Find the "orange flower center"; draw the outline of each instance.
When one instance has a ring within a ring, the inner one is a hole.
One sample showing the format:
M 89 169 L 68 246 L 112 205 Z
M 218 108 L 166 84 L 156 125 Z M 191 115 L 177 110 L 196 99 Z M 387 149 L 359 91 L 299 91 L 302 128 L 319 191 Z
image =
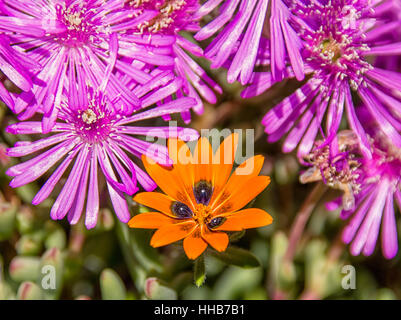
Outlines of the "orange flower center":
M 200 225 L 204 225 L 202 224 L 208 223 L 211 213 L 211 211 L 209 207 L 202 204 L 197 204 L 193 213 L 193 219 Z

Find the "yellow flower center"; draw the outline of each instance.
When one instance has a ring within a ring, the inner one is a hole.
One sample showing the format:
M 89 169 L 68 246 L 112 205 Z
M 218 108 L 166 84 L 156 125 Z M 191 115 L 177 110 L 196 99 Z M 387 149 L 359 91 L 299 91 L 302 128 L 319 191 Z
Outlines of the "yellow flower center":
M 337 62 L 340 57 L 341 59 L 342 53 L 342 44 L 338 43 L 336 40 L 332 39 L 327 39 L 322 42 L 321 47 L 321 54 L 322 58 L 329 60 L 333 63 Z

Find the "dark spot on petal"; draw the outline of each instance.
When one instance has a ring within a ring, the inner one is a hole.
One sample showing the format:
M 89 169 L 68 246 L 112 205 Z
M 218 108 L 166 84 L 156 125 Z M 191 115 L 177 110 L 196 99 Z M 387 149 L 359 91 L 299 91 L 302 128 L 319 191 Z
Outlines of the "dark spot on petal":
M 177 201 L 172 203 L 171 209 L 173 213 L 177 218 L 182 219 L 191 218 L 193 214 L 190 208 L 185 204 L 181 202 Z
M 213 188 L 210 182 L 208 182 L 204 180 L 203 180 L 196 183 L 193 190 L 195 198 L 198 204 L 208 205 L 213 193 Z
M 189 231 L 194 228 L 193 224 L 184 223 L 184 224 L 180 226 L 180 229 L 185 232 L 186 231 L 190 232 Z
M 232 211 L 232 207 L 233 207 L 231 203 L 229 202 L 226 203 L 218 208 L 218 210 L 214 211 L 214 214 L 221 214 L 226 213 L 230 211 Z
M 214 218 L 206 225 L 211 229 L 221 226 L 226 220 L 226 218 L 224 217 L 218 217 Z
M 180 201 L 181 202 L 185 202 L 187 201 L 187 197 L 183 194 L 184 193 L 178 192 L 176 196 L 176 199 Z

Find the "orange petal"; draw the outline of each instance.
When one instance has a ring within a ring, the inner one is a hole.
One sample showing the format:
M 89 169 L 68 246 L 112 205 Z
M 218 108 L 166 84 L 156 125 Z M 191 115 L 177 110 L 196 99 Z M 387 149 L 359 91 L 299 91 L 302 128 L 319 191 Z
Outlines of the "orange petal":
M 222 202 L 227 199 L 228 196 L 234 192 L 239 189 L 249 189 L 248 185 L 251 186 L 248 181 L 252 178 L 258 176 L 262 168 L 264 161 L 264 156 L 258 155 L 248 159 L 238 166 L 230 178 L 225 186 L 216 197 L 213 201 L 209 202 L 212 209 L 214 208 Z
M 238 179 L 246 177 L 250 178 L 251 177 L 258 176 L 263 166 L 264 162 L 264 156 L 260 155 L 256 155 L 256 156 L 251 157 L 246 160 L 240 165 L 237 167 L 232 175 L 229 180 L 229 183 L 235 185 L 236 183 L 235 179 Z M 231 180 L 235 180 L 233 181 L 231 183 Z
M 174 199 L 178 200 L 185 203 L 189 205 L 188 200 L 185 194 L 182 189 L 182 185 L 177 177 L 176 171 L 171 167 L 165 167 L 158 164 L 150 158 L 142 155 L 142 160 L 147 172 L 156 183 L 160 187 L 162 191 Z
M 154 247 L 158 247 L 166 245 L 180 240 L 184 238 L 190 234 L 194 229 L 198 225 L 193 221 L 184 222 L 176 224 L 168 225 L 162 227 L 156 231 L 151 239 L 150 245 Z
M 246 184 L 242 184 L 237 186 L 233 186 L 232 190 L 226 188 L 223 192 L 223 196 L 220 198 L 221 202 L 212 209 L 215 214 L 220 214 L 234 212 L 239 210 L 249 203 L 253 199 L 261 192 L 267 187 L 270 182 L 270 178 L 266 176 L 256 176 L 251 178 L 247 180 Z
M 213 151 L 208 139 L 205 137 L 201 137 L 198 141 L 194 151 L 193 160 L 195 171 L 195 178 L 194 183 L 198 182 L 202 180 L 212 182 L 213 174 L 212 166 L 213 160 Z
M 184 239 L 183 243 L 183 247 L 186 254 L 189 259 L 193 259 L 193 260 L 199 257 L 204 251 L 207 247 L 207 243 L 202 239 L 200 229 L 196 228 L 189 236 Z
M 187 165 L 191 165 L 193 160 L 191 152 L 186 142 L 176 138 L 171 138 L 169 139 L 168 140 L 168 148 L 169 156 L 173 162 L 173 167 L 179 166 L 183 166 L 187 167 Z
M 250 209 L 245 209 L 231 214 L 226 217 L 226 221 L 220 226 L 213 230 L 236 231 L 240 231 L 244 229 L 263 227 L 272 223 L 273 219 L 268 213 L 261 209 L 255 208 L 248 208 Z
M 223 189 L 231 173 L 234 161 L 238 143 L 238 134 L 234 133 L 225 138 L 225 139 L 221 144 L 213 157 L 213 182 L 214 190 L 212 200 L 211 198 L 211 203 L 213 202 L 213 198 L 216 198 L 221 190 Z
M 146 206 L 157 210 L 172 217 L 175 217 L 171 210 L 171 208 L 172 204 L 175 200 L 161 193 L 155 192 L 141 192 L 143 193 L 136 194 L 133 199 L 135 201 L 141 204 Z
M 146 213 L 142 213 L 135 216 L 128 222 L 129 227 L 134 228 L 157 229 L 165 225 L 175 223 L 177 219 L 173 219 L 163 214 L 156 212 L 148 212 Z
M 216 250 L 220 252 L 225 251 L 227 247 L 229 242 L 229 238 L 227 234 L 223 232 L 211 231 L 207 226 L 203 225 L 202 228 L 202 238 L 210 245 Z
M 168 149 L 170 158 L 174 161 L 173 169 L 175 176 L 174 181 L 180 183 L 180 188 L 182 192 L 186 194 L 187 198 L 191 201 L 194 206 L 195 200 L 193 193 L 193 188 L 195 177 L 194 165 L 192 163 L 192 157 L 191 152 L 187 145 L 183 140 L 175 139 L 168 139 Z

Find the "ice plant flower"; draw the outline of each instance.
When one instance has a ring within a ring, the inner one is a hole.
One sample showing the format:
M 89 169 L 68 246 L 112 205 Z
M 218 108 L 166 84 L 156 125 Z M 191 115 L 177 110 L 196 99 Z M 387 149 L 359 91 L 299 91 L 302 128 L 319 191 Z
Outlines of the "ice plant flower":
M 28 91 L 32 89 L 32 84 L 31 77 L 27 71 L 39 67 L 39 66 L 31 62 L 22 54 L 13 49 L 10 45 L 10 40 L 5 34 L 0 34 L 0 71 L 12 82 L 19 88 L 24 91 Z M 14 101 L 12 97 L 8 91 L 4 86 L 2 82 L 0 82 L 0 99 L 7 105 L 11 108 L 15 107 L 14 106 Z
M 140 228 L 159 229 L 154 233 L 150 244 L 154 247 L 160 247 L 183 239 L 183 247 L 188 258 L 195 259 L 202 254 L 208 245 L 219 251 L 223 251 L 228 247 L 229 237 L 224 231 L 239 231 L 245 229 L 265 226 L 272 223 L 272 217 L 263 210 L 255 208 L 241 209 L 266 188 L 270 181 L 268 176 L 259 176 L 264 160 L 262 156 L 251 157 L 239 166 L 232 172 L 238 136 L 234 134 L 227 137 L 214 154 L 207 138 L 203 137 L 199 139 L 192 155 L 186 143 L 178 139 L 168 139 L 168 149 L 170 157 L 173 161 L 173 167 L 164 167 L 143 156 L 143 160 L 146 170 L 164 193 L 152 192 L 139 193 L 134 197 L 134 201 L 158 211 L 138 214 L 129 221 L 129 226 L 133 228 Z
M 114 74 L 118 69 L 126 76 L 131 77 L 136 84 L 143 84 L 149 80 L 147 69 L 148 65 L 164 66 L 171 65 L 175 62 L 168 54 L 162 53 L 152 43 L 159 38 L 146 39 L 130 33 L 137 25 L 151 18 L 152 14 L 148 12 L 137 16 L 138 12 L 125 8 L 125 0 L 33 0 L 28 2 L 21 0 L 2 0 L 0 11 L 0 31 L 10 36 L 13 46 L 25 51 L 28 58 L 43 66 L 35 75 L 32 92 L 23 93 L 17 97 L 13 111 L 20 114 L 20 120 L 26 120 L 38 111 L 44 114 L 43 130 L 48 133 L 55 122 L 61 99 L 69 83 L 85 79 L 94 88 L 101 87 L 105 74 L 113 71 L 105 94 L 112 98 L 119 97 L 120 101 L 116 106 L 120 109 L 120 113 L 130 114 L 141 106 L 141 100 L 122 84 L 122 80 Z
M 362 158 L 359 171 L 361 175 L 359 184 L 361 191 L 356 195 L 355 210 L 343 210 L 341 214 L 341 218 L 349 220 L 343 231 L 343 242 L 351 244 L 350 247 L 351 254 L 358 255 L 361 253 L 366 256 L 371 255 L 374 251 L 379 234 L 381 234 L 381 246 L 384 257 L 388 259 L 394 258 L 398 251 L 398 246 L 397 225 L 395 216 L 394 201 L 401 210 L 401 155 L 399 150 L 382 132 L 377 132 L 371 140 L 372 146 L 372 158 Z
M 32 158 L 8 169 L 7 175 L 14 177 L 10 183 L 13 188 L 22 186 L 38 179 L 58 163 L 57 167 L 43 185 L 32 201 L 35 206 L 44 201 L 61 182 L 61 178 L 71 165 L 73 165 L 58 196 L 51 209 L 50 218 L 60 220 L 68 214 L 68 219 L 71 224 L 77 223 L 86 204 L 85 226 L 89 229 L 95 227 L 99 210 L 101 186 L 105 182 L 115 213 L 122 222 L 128 222 L 130 214 L 124 194 L 132 195 L 138 190 L 137 181 L 147 190 L 153 190 L 156 186 L 149 176 L 132 160 L 145 154 L 157 161 L 167 165 L 172 161 L 168 158 L 167 147 L 145 141 L 134 136 L 156 137 L 165 138 L 178 136 L 188 139 L 197 139 L 198 135 L 195 130 L 172 127 L 148 127 L 140 125 L 140 121 L 173 113 L 186 112 L 194 103 L 192 98 L 185 97 L 156 107 L 138 111 L 130 116 L 120 115 L 110 98 L 98 91 L 82 86 L 79 92 L 75 83 L 70 86 L 68 99 L 62 100 L 57 120 L 49 135 L 35 141 L 20 141 L 7 151 L 8 156 L 23 157 L 33 154 L 40 153 Z M 26 121 L 10 125 L 7 129 L 8 133 L 28 135 L 42 134 L 42 123 L 37 121 Z M 149 99 L 143 108 L 153 105 L 152 94 L 148 94 Z
M 361 163 L 359 154 L 358 141 L 354 132 L 347 130 L 339 132 L 335 140 L 330 143 L 326 141 L 316 141 L 313 149 L 304 159 L 304 164 L 309 167 L 300 176 L 300 183 L 309 183 L 318 181 L 322 181 L 328 186 L 332 188 L 337 189 L 343 192 L 342 201 L 342 205 L 345 210 L 351 210 L 355 209 L 355 197 L 360 191 Z
M 377 5 L 375 7 L 374 13 L 374 17 L 380 20 L 383 24 L 378 29 L 376 33 L 376 37 L 381 39 L 382 43 L 388 43 L 393 42 L 397 43 L 401 38 L 401 32 L 400 28 L 401 24 L 401 2 L 397 0 L 379 0 Z M 401 70 L 401 59 L 400 55 L 396 54 L 394 55 L 385 55 L 377 57 L 374 62 L 374 65 L 379 67 L 383 69 L 394 70 Z
M 255 66 L 264 62 L 270 65 L 274 79 L 281 80 L 289 63 L 298 80 L 304 79 L 303 62 L 300 52 L 302 43 L 292 26 L 295 19 L 288 6 L 292 1 L 281 0 L 206 0 L 196 15 L 202 17 L 219 8 L 214 19 L 202 28 L 194 37 L 198 40 L 204 40 L 216 35 L 204 53 L 212 62 L 212 67 L 217 68 L 224 66 L 228 68 L 227 80 L 231 83 L 238 80 L 243 84 L 249 83 L 254 72 Z
M 346 113 L 349 126 L 357 135 L 363 152 L 367 157 L 371 157 L 369 142 L 363 126 L 356 116 L 352 93 L 353 91 L 367 107 L 381 129 L 397 146 L 401 148 L 401 119 L 398 109 L 401 101 L 397 94 L 401 89 L 400 82 L 401 74 L 396 71 L 386 70 L 371 64 L 371 57 L 399 54 L 401 46 L 391 38 L 383 38 L 383 33 L 392 32 L 398 25 L 388 25 L 388 28 L 383 28 L 383 21 L 374 15 L 374 4 L 364 0 L 335 0 L 333 1 L 298 1 L 293 4 L 292 11 L 298 18 L 298 31 L 304 44 L 302 54 L 308 79 L 299 89 L 270 110 L 262 121 L 269 136 L 268 141 L 273 143 L 288 133 L 283 145 L 283 152 L 290 152 L 298 146 L 298 155 L 300 159 L 309 153 L 319 132 L 325 132 L 325 137 L 334 137 L 338 129 L 344 113 Z M 242 93 L 243 98 L 260 94 L 275 83 L 270 73 L 259 73 L 254 76 L 252 85 Z M 286 76 L 293 77 L 293 73 L 289 70 Z M 326 125 L 322 124 L 326 118 Z
M 174 59 L 174 72 L 178 76 L 185 80 L 182 87 L 177 93 L 179 95 L 185 95 L 194 98 L 197 102 L 192 109 L 198 114 L 203 113 L 203 102 L 201 97 L 211 104 L 215 104 L 217 100 L 215 92 L 222 93 L 221 87 L 212 79 L 208 76 L 206 71 L 190 56 L 203 57 L 203 49 L 193 41 L 188 40 L 191 34 L 200 29 L 199 24 L 195 16 L 199 8 L 199 0 L 137 0 L 133 1 L 127 1 L 127 5 L 132 8 L 141 12 L 153 12 L 154 18 L 143 22 L 135 30 L 137 33 L 151 39 L 157 36 L 161 37 L 162 41 L 154 41 L 160 49 L 165 48 L 170 51 L 169 46 L 173 45 L 171 55 Z M 184 122 L 188 123 L 191 117 L 190 112 L 182 114 Z
M 307 157 L 312 167 L 301 175 L 301 182 L 311 182 L 321 180 L 330 187 L 342 190 L 343 196 L 326 204 L 327 209 L 332 210 L 342 207 L 340 218 L 347 221 L 342 233 L 342 238 L 345 243 L 350 244 L 350 251 L 352 255 L 363 254 L 367 256 L 371 255 L 374 251 L 380 232 L 383 255 L 388 259 L 394 258 L 398 250 L 398 243 L 397 230 L 394 207 L 394 200 L 401 209 L 401 155 L 399 149 L 380 131 L 376 129 L 369 117 L 359 115 L 368 125 L 368 131 L 372 157 L 368 158 L 362 155 L 356 134 L 351 131 L 343 131 L 338 134 L 336 143 L 339 149 L 333 151 L 328 149 L 335 144 L 327 144 L 321 148 L 317 148 Z

